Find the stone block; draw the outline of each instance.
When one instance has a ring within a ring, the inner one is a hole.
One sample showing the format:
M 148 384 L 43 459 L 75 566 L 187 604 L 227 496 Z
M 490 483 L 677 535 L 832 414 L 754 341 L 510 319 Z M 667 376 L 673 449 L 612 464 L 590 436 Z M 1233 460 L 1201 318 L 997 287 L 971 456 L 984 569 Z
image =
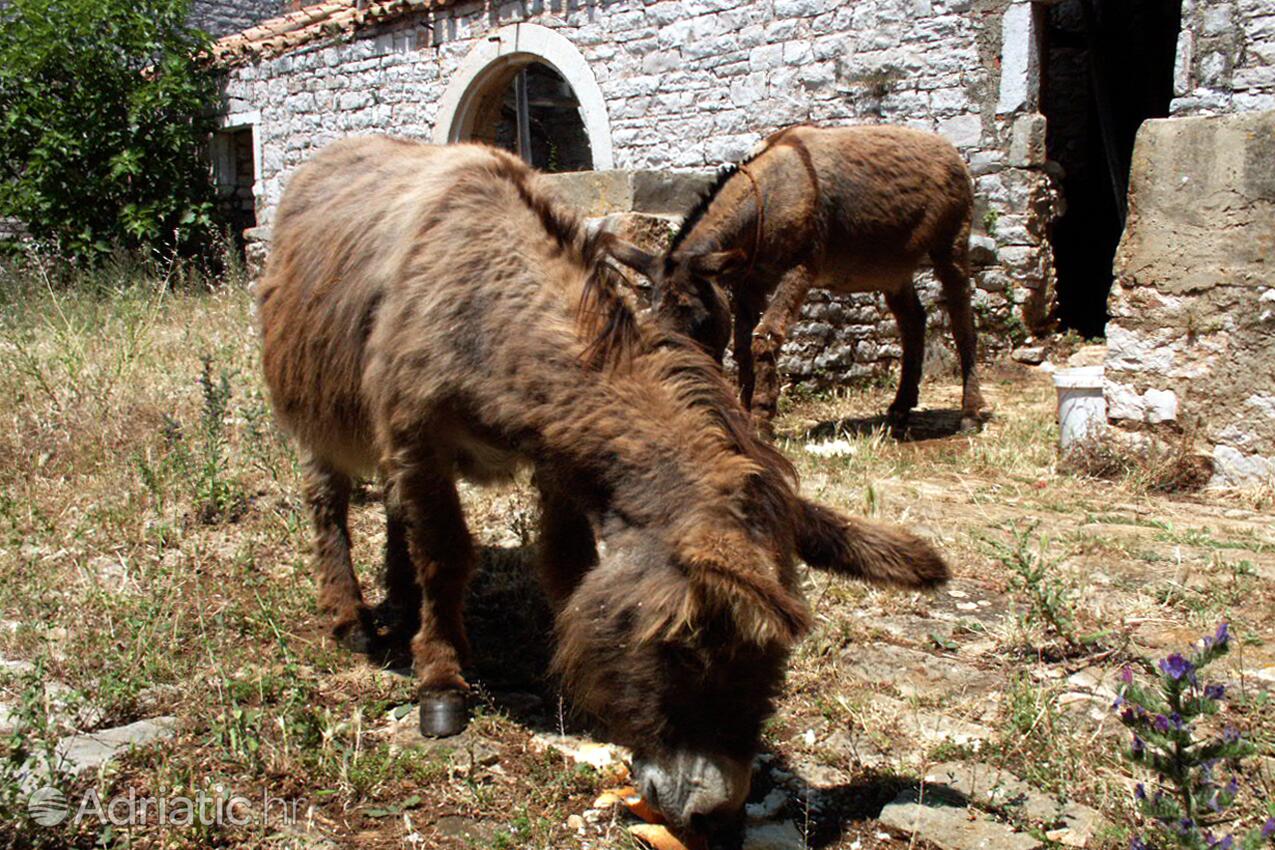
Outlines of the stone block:
M 712 172 L 672 172 L 643 170 L 632 173 L 632 188 L 633 210 L 649 214 L 683 215 L 693 207 L 716 179 Z
M 1269 253 L 1275 242 L 1275 111 L 1221 116 L 1150 120 L 1139 131 L 1131 168 L 1129 218 L 1114 262 L 1118 285 L 1112 288 L 1106 369 L 1117 384 L 1108 389 L 1112 418 L 1152 424 L 1180 421 L 1196 426 L 1197 439 L 1212 445 L 1216 482 L 1228 484 L 1265 475 L 1275 457 L 1275 405 L 1269 410 L 1246 403 L 1275 385 L 1275 337 L 1264 320 L 1263 299 L 1270 290 Z
M 1047 158 L 1046 143 L 1047 120 L 1043 114 L 1033 112 L 1018 116 L 1013 123 L 1008 158 L 1009 165 L 1019 167 L 1042 167 Z
M 602 216 L 615 212 L 625 212 L 632 209 L 631 173 L 623 170 L 572 172 L 548 175 L 543 178 L 560 201 L 572 207 L 584 216 Z
M 1003 13 L 1001 31 L 1002 42 L 1001 55 L 1001 76 L 996 111 L 1000 114 L 1010 113 L 1029 107 L 1035 86 L 1035 77 L 1038 73 L 1032 4 L 1025 2 L 1015 2 Z

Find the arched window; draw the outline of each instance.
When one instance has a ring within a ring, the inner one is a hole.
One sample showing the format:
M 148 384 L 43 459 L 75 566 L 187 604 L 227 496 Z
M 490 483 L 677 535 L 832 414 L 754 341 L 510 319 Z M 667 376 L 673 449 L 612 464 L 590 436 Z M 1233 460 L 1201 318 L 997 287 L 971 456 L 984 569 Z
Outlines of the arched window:
M 551 67 L 537 60 L 518 64 L 512 63 L 489 79 L 475 97 L 468 126 L 462 129 L 459 140 L 479 140 L 498 146 L 515 153 L 534 167 L 549 172 L 593 170 L 593 159 L 590 143 L 580 112 L 579 101 L 567 81 Z
M 543 26 L 524 23 L 504 26 L 474 46 L 453 74 L 437 109 L 433 137 L 436 143 L 481 140 L 516 152 L 535 167 L 545 171 L 600 170 L 614 168 L 606 103 L 586 59 L 568 39 Z

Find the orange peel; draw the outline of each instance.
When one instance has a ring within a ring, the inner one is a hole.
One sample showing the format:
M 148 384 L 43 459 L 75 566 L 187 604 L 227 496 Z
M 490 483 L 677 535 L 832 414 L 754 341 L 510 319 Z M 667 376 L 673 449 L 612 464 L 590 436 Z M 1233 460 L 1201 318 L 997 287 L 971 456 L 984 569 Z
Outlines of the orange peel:
M 707 844 L 703 839 L 697 838 L 688 839 L 690 843 L 685 843 L 671 832 L 664 825 L 644 823 L 628 827 L 630 833 L 647 844 L 655 850 L 707 850 Z

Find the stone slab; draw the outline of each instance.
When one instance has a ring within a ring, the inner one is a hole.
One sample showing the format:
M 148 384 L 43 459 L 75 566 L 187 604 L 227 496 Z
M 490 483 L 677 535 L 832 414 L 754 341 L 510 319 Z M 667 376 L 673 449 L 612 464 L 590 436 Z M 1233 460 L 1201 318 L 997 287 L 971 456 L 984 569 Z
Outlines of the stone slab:
M 878 818 L 882 824 L 932 842 L 944 850 L 1033 850 L 1043 846 L 1041 842 L 1029 835 L 1017 832 L 978 811 L 928 800 L 921 802 L 916 790 L 907 790 L 884 808 Z
M 981 806 L 1001 813 L 1017 821 L 1044 828 L 1051 839 L 1067 846 L 1084 847 L 1106 823 L 1101 815 L 1092 808 L 1076 803 L 1062 803 L 1030 785 L 1011 773 L 989 765 L 973 762 L 950 762 L 937 765 L 928 771 L 925 778 L 927 785 L 944 787 Z

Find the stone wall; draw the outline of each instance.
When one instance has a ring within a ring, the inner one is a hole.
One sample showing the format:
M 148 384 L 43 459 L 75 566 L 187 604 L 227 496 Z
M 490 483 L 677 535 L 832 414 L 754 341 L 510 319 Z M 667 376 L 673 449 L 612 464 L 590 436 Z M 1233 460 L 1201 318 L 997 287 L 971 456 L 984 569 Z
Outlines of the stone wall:
M 257 220 L 267 227 L 290 170 L 328 142 L 345 135 L 378 131 L 430 140 L 446 84 L 472 49 L 507 24 L 530 21 L 563 35 L 583 54 L 605 99 L 617 169 L 704 170 L 745 157 L 768 133 L 795 122 L 904 124 L 943 133 L 965 154 L 976 178 L 978 251 L 988 263 L 977 273 L 975 302 L 985 348 L 1003 348 L 1046 321 L 1051 301 L 1051 258 L 1043 237 L 1056 200 L 1044 168 L 1044 120 L 1035 111 L 1032 4 L 1000 0 L 722 0 L 617 0 L 605 3 L 464 3 L 350 36 L 344 43 L 305 47 L 284 56 L 231 69 L 224 90 L 229 113 L 258 112 L 263 168 Z M 877 295 L 830 299 L 818 294 L 811 301 L 783 360 L 790 377 L 805 380 L 831 380 L 879 372 L 898 356 L 894 324 Z M 923 273 L 921 298 L 933 307 L 939 288 Z M 946 339 L 944 313 L 930 310 L 935 335 Z M 1017 46 L 1002 77 L 1002 37 Z
M 1275 111 L 1224 116 L 1147 121 L 1138 135 L 1131 174 L 1129 218 L 1116 261 L 1117 284 L 1112 292 L 1106 368 L 1108 414 L 1114 422 L 1127 428 L 1187 432 L 1213 454 L 1216 485 L 1275 479 L 1275 278 L 1269 261 L 1275 249 Z
M 1175 99 L 1171 110 L 1174 115 L 1217 114 L 1251 110 L 1275 110 L 1275 8 L 1269 0 L 1182 0 L 1182 31 L 1179 38 L 1175 75 Z
M 284 12 L 285 4 L 279 0 L 194 0 L 191 8 L 190 21 L 191 25 L 207 32 L 216 37 L 243 30 Z

